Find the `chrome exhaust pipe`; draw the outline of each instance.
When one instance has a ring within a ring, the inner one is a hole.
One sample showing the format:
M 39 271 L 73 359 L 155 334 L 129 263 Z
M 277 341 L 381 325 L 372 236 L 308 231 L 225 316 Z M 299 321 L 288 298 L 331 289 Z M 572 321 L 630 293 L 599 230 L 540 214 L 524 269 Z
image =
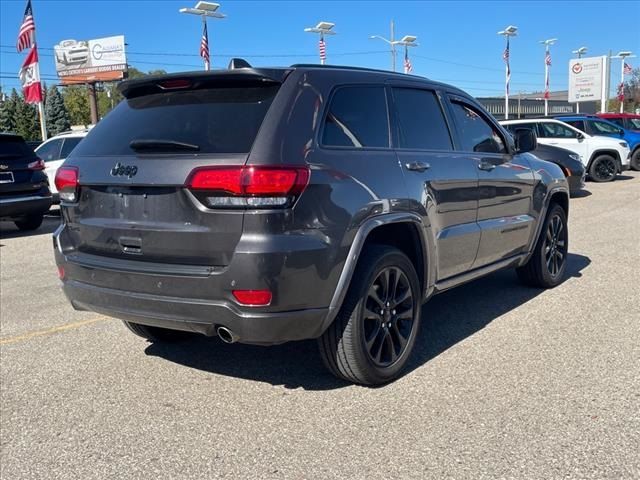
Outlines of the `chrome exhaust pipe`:
M 234 343 L 238 341 L 239 337 L 230 330 L 223 326 L 219 326 L 216 331 L 220 339 L 224 342 L 228 344 L 230 344 Z

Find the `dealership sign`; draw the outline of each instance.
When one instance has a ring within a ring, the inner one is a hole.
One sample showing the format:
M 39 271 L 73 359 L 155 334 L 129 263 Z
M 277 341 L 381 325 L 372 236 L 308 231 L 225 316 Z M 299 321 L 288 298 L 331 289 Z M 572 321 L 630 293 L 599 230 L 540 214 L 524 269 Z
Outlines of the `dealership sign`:
M 123 79 L 123 74 L 127 69 L 124 36 L 115 36 L 85 41 L 65 40 L 54 46 L 54 51 L 56 70 L 63 83 L 80 83 Z
M 568 102 L 577 102 L 600 101 L 606 96 L 607 80 L 606 76 L 607 68 L 607 57 L 596 57 L 576 59 L 572 59 L 569 63 L 569 84 Z

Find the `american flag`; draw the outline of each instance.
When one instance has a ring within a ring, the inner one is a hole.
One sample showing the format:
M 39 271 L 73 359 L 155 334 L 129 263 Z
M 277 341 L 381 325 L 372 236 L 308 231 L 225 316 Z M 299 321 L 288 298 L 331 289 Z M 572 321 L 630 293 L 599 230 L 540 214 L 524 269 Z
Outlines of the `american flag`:
M 35 26 L 31 4 L 31 0 L 28 0 L 24 14 L 23 21 L 19 30 L 17 42 L 17 51 L 21 52 L 25 49 L 29 48 L 33 45 L 33 41 L 35 30 Z
M 624 65 L 623 69 L 624 75 L 628 75 L 632 74 L 632 69 L 631 65 L 625 62 L 624 61 Z
M 507 35 L 507 42 L 506 47 L 503 54 L 503 60 L 505 61 L 506 67 L 506 94 L 509 95 L 510 81 L 511 75 L 509 59 L 510 59 L 510 51 L 509 38 Z
M 618 86 L 618 90 L 617 92 L 618 96 L 618 100 L 621 102 L 624 102 L 624 84 L 622 83 L 621 82 Z
M 320 60 L 324 62 L 326 59 L 326 45 L 324 39 L 321 37 L 318 44 L 319 48 L 319 52 Z
M 552 62 L 551 60 L 551 56 L 549 51 L 546 51 L 545 60 L 545 64 L 549 66 L 551 66 Z
M 406 73 L 407 74 L 412 72 L 412 65 L 408 55 L 408 49 L 405 48 L 404 65 L 404 73 Z
M 208 65 L 210 62 L 210 58 L 208 42 L 208 36 L 206 23 L 204 26 L 203 33 L 200 46 L 200 55 Z
M 545 85 L 544 98 L 549 100 L 550 96 L 550 78 L 549 69 L 546 69 Z M 545 65 L 549 67 L 550 67 L 552 63 L 551 60 L 551 56 L 549 51 L 547 48 L 545 55 Z

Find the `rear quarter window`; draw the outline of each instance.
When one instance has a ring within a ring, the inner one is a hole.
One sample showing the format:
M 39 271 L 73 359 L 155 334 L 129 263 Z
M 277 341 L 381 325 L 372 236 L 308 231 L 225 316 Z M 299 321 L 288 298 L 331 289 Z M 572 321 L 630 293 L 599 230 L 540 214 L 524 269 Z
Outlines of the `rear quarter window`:
M 280 86 L 242 86 L 160 93 L 124 100 L 92 130 L 73 151 L 74 156 L 136 155 L 135 151 L 130 148 L 130 143 L 135 140 L 156 140 L 180 142 L 199 146 L 197 153 L 249 153 L 265 116 Z

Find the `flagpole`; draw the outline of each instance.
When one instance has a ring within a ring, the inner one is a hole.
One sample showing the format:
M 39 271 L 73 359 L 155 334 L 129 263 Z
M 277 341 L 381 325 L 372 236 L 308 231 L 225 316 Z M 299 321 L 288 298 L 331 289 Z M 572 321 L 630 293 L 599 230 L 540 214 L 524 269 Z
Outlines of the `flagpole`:
M 210 41 L 208 35 L 207 23 L 206 19 L 206 15 L 201 15 L 202 20 L 203 24 L 203 30 L 207 32 L 207 48 L 210 52 Z M 205 71 L 209 71 L 210 69 L 210 63 L 205 57 L 204 59 L 204 63 Z
M 624 72 L 625 56 L 621 56 L 621 72 L 620 93 L 620 113 L 624 113 Z
M 549 80 L 549 66 L 547 60 L 549 53 L 549 47 L 547 44 L 545 51 L 545 82 L 544 105 L 544 117 L 548 116 L 548 112 Z
M 46 121 L 43 103 L 41 100 L 38 104 L 38 111 L 40 120 L 40 124 L 41 136 L 43 142 L 47 140 L 48 136 L 47 135 Z M 35 32 L 35 28 L 31 33 L 32 43 L 32 48 L 37 48 L 37 45 Z M 41 96 L 40 94 L 41 98 L 44 98 L 44 93 L 42 90 L 42 82 L 40 78 L 39 81 Z M 38 70 L 39 68 L 39 56 L 38 58 Z

